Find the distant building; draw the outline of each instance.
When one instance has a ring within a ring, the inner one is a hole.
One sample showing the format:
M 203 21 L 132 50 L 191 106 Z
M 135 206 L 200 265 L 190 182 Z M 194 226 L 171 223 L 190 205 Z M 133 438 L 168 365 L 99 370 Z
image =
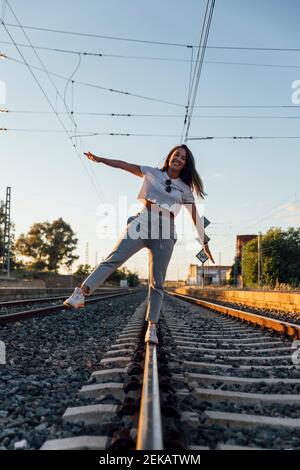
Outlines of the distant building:
M 168 288 L 172 288 L 172 287 L 176 288 L 177 287 L 186 285 L 186 282 L 183 280 L 165 280 L 164 285 L 164 287 Z
M 217 285 L 224 284 L 228 278 L 231 270 L 231 266 L 215 265 L 212 266 L 204 265 L 204 284 L 207 285 L 211 284 L 212 285 Z M 189 270 L 187 280 L 187 284 L 192 285 L 202 285 L 202 266 L 195 264 L 189 264 Z
M 236 256 L 241 257 L 242 255 L 242 250 L 243 246 L 251 240 L 258 237 L 256 236 L 258 235 L 237 235 L 236 240 Z

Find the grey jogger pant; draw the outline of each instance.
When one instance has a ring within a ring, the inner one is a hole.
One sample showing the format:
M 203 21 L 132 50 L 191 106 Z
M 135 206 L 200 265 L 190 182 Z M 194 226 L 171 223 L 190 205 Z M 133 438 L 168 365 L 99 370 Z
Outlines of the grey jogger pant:
M 177 240 L 177 236 L 174 224 L 174 219 L 156 214 L 144 207 L 136 216 L 130 217 L 127 221 L 127 227 L 107 257 L 95 269 L 87 278 L 83 284 L 89 287 L 89 293 L 91 293 L 106 280 L 106 278 L 132 256 L 144 247 L 148 248 L 149 254 L 149 283 L 148 300 L 146 316 L 146 321 L 158 322 L 164 294 L 164 288 L 163 286 L 168 265 L 171 258 L 174 246 Z

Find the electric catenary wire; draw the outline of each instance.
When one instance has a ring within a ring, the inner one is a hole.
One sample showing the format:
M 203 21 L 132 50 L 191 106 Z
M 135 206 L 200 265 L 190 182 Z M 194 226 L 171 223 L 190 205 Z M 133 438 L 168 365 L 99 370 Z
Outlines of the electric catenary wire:
M 103 35 L 88 33 L 64 30 L 55 29 L 51 28 L 47 28 L 25 25 L 21 25 L 9 23 L 5 23 L 6 25 L 11 27 L 29 29 L 38 31 L 51 32 L 60 34 L 77 35 L 75 36 L 89 37 L 112 40 L 156 45 L 176 47 L 185 48 L 192 48 L 190 47 L 198 48 L 199 46 L 194 44 L 181 43 L 158 41 L 149 40 L 143 39 L 131 38 Z M 225 46 L 211 45 L 204 48 L 209 49 L 232 50 L 266 51 L 293 52 L 300 52 L 300 48 L 269 47 L 262 47 L 240 46 Z M 202 48 L 205 46 L 200 46 Z
M 179 103 L 162 100 L 158 98 L 151 97 L 144 95 L 140 95 L 133 93 L 127 91 L 110 88 L 99 85 L 81 81 L 73 80 L 74 84 L 90 87 L 106 91 L 134 97 L 145 100 L 149 100 L 155 102 L 166 104 L 186 109 L 186 105 Z M 195 105 L 194 108 L 199 109 L 203 108 L 206 109 L 260 109 L 264 108 L 269 109 L 284 108 L 297 109 L 297 105 Z M 26 62 L 5 55 L 5 59 L 27 66 Z M 51 75 L 55 77 L 59 78 L 63 80 L 68 80 L 68 77 L 54 72 L 46 71 Z M 41 68 L 33 65 L 28 63 L 31 68 L 44 72 L 46 72 Z
M 114 113 L 102 112 L 75 111 L 71 111 L 72 115 L 93 116 L 107 117 L 120 118 L 164 118 L 184 118 L 184 114 L 150 114 L 128 113 Z M 281 119 L 296 120 L 300 119 L 300 116 L 290 116 L 250 115 L 208 115 L 193 115 L 194 119 L 238 119 Z M 12 114 L 52 114 L 52 111 L 32 110 L 13 110 L 4 108 L 0 108 L 0 112 Z M 64 115 L 69 114 L 66 112 L 58 112 L 59 115 Z
M 68 115 L 74 126 L 75 136 L 75 145 L 71 139 L 73 146 L 77 151 L 77 141 L 76 137 L 77 131 L 77 125 L 74 119 L 72 114 L 69 109 L 66 102 L 66 97 L 62 98 L 61 94 L 57 88 L 55 83 L 51 77 L 43 62 L 32 44 L 30 39 L 24 30 L 13 10 L 9 4 L 8 0 L 5 0 L 8 6 L 14 17 L 20 26 L 24 35 L 37 58 L 41 65 L 43 70 L 47 75 L 51 83 L 56 91 L 56 98 L 59 97 L 63 102 Z M 89 174 L 82 160 L 79 151 L 76 152 L 80 160 L 81 163 L 85 169 L 88 175 Z M 81 62 L 81 57 L 79 57 L 79 62 L 78 66 L 73 73 L 70 78 L 72 78 L 77 70 Z M 97 187 L 99 187 L 99 183 L 96 188 L 93 182 L 92 183 L 94 187 L 97 192 L 98 198 L 99 196 Z M 91 166 L 91 170 L 93 174 L 94 178 L 97 178 L 92 167 Z M 65 92 L 69 82 L 69 78 L 66 85 Z M 83 142 L 81 141 L 82 146 L 81 150 L 83 150 Z M 91 181 L 92 181 L 90 175 L 89 177 Z
M 57 113 L 51 101 L 48 97 L 45 91 L 29 65 L 26 60 L 18 46 L 16 44 L 14 39 L 11 34 L 2 20 L 1 22 L 8 35 L 18 51 L 29 71 L 32 76 L 40 89 L 57 118 L 60 124 L 63 128 L 67 135 L 71 141 L 72 145 L 76 152 L 84 169 L 88 176 L 94 189 L 95 189 L 97 196 L 101 202 L 101 198 L 98 189 L 86 168 L 83 162 L 80 154 L 77 149 L 74 145 L 71 137 L 65 125 Z M 33 49 L 45 72 L 48 73 L 43 63 L 39 57 L 37 52 Z M 17 22 L 19 21 L 7 0 L 5 1 L 11 11 Z M 50 77 L 49 78 L 56 89 L 58 94 L 60 95 L 54 83 Z M 27 36 L 25 32 L 23 31 L 29 43 L 31 44 L 30 40 Z
M 122 90 L 113 89 L 113 88 L 104 87 L 100 85 L 74 80 L 73 79 L 73 83 L 93 88 L 99 89 L 110 92 L 133 97 L 145 100 L 166 104 L 179 107 L 186 107 L 182 104 L 181 104 L 152 97 L 137 94 Z M 68 77 L 63 76 L 63 75 L 52 72 L 46 71 L 39 67 L 28 64 L 32 68 L 37 70 L 42 71 L 50 75 L 55 76 L 64 80 L 68 80 Z M 27 63 L 14 58 L 10 58 L 9 56 L 5 56 L 6 59 L 22 64 L 27 65 Z
M 196 71 L 199 65 L 200 53 L 200 48 L 198 48 L 195 65 L 193 72 L 192 69 L 193 63 L 191 63 L 190 78 L 189 85 L 188 98 L 187 102 L 185 115 L 183 125 L 180 141 L 181 143 L 182 141 L 184 132 L 187 122 L 190 103 L 192 93 L 194 85 L 196 75 Z M 208 10 L 209 4 L 209 0 L 208 0 L 206 6 L 202 28 L 200 36 L 199 44 L 201 45 L 202 41 L 203 33 L 205 25 Z M 193 49 L 192 47 L 192 51 L 193 53 Z
M 129 59 L 136 60 L 156 61 L 177 62 L 186 62 L 190 63 L 191 59 L 178 58 L 164 57 L 142 56 L 119 54 L 115 54 L 100 52 L 83 51 L 66 49 L 42 46 L 34 45 L 32 46 L 37 49 L 60 53 L 73 54 L 78 55 L 95 57 L 102 58 Z M 218 64 L 223 65 L 246 66 L 262 67 L 281 68 L 292 68 L 299 69 L 300 67 L 299 65 L 286 64 L 274 64 L 258 63 L 244 62 L 226 61 L 208 60 L 204 60 L 203 64 Z M 19 47 L 30 48 L 31 46 L 27 44 L 20 43 L 16 43 Z M 0 44 L 13 45 L 8 41 L 0 41 Z M 198 48 L 191 46 L 190 48 L 192 52 Z M 192 63 L 196 63 L 196 60 L 192 59 Z M 209 46 L 206 48 L 209 49 Z
M 179 138 L 179 134 L 152 134 L 117 132 L 103 132 L 83 131 L 84 133 L 76 136 L 79 137 L 112 136 L 127 137 L 151 137 L 174 138 Z M 192 137 L 187 140 L 202 140 L 225 139 L 234 139 L 232 140 L 240 139 L 261 140 L 259 139 L 274 140 L 278 140 L 285 139 L 287 140 L 300 139 L 300 136 L 213 136 L 206 136 L 208 137 L 202 136 L 204 137 Z M 8 128 L 2 127 L 1 126 L 0 131 L 15 132 L 42 132 L 57 133 L 66 132 L 66 131 L 51 129 Z M 71 134 L 71 129 L 67 132 Z M 70 137 L 75 137 L 75 135 Z
M 203 26 L 201 33 L 199 47 L 197 56 L 198 64 L 196 60 L 196 62 L 194 70 L 194 74 L 191 87 L 191 99 L 189 103 L 188 101 L 186 115 L 184 121 L 182 136 L 185 134 L 184 141 L 185 143 L 187 140 L 189 131 L 196 99 L 204 59 L 205 55 L 206 47 L 209 35 L 213 13 L 215 4 L 215 0 L 208 0 L 207 4 L 207 8 L 205 14 Z M 203 46 L 202 44 L 203 32 L 204 33 Z M 201 50 L 200 59 L 199 58 L 199 53 Z

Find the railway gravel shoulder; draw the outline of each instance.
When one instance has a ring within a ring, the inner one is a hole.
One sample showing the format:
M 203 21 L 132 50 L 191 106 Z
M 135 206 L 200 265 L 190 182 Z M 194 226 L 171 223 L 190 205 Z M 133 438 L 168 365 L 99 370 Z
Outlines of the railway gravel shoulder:
M 67 407 L 74 407 L 86 404 L 92 398 L 83 398 L 77 394 L 81 387 L 93 382 L 95 378 L 90 379 L 90 375 L 99 368 L 100 362 L 138 306 L 145 297 L 145 293 L 141 291 L 124 297 L 102 300 L 98 303 L 90 305 L 79 311 L 69 310 L 41 318 L 35 318 L 1 326 L 1 340 L 6 343 L 7 357 L 7 364 L 1 366 L 0 392 L 0 447 L 6 449 L 22 448 L 29 449 L 38 449 L 48 439 L 82 435 L 85 428 L 81 423 L 64 423 L 61 418 Z M 103 424 L 100 430 L 98 425 L 91 425 L 88 432 L 90 436 L 101 434 L 112 435 L 115 429 L 114 423 Z M 108 393 L 103 398 L 102 403 L 106 404 Z

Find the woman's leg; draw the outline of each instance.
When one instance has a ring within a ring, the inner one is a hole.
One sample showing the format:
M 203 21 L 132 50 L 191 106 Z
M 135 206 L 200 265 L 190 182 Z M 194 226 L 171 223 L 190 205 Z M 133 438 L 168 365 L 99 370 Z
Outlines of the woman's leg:
M 113 249 L 103 262 L 101 262 L 87 278 L 86 278 L 81 287 L 82 290 L 85 295 L 89 295 L 100 285 L 106 280 L 108 276 L 112 273 L 128 259 L 137 252 L 145 246 L 144 241 L 140 238 L 135 239 L 130 237 L 128 234 L 128 228 L 123 237 L 118 240 Z
M 148 240 L 147 245 L 149 249 L 149 298 L 146 315 L 146 320 L 152 323 L 157 323 L 159 319 L 162 302 L 163 302 L 164 290 L 163 286 L 168 265 L 170 261 L 175 243 L 175 239 L 169 238 L 171 239 L 158 239 Z

